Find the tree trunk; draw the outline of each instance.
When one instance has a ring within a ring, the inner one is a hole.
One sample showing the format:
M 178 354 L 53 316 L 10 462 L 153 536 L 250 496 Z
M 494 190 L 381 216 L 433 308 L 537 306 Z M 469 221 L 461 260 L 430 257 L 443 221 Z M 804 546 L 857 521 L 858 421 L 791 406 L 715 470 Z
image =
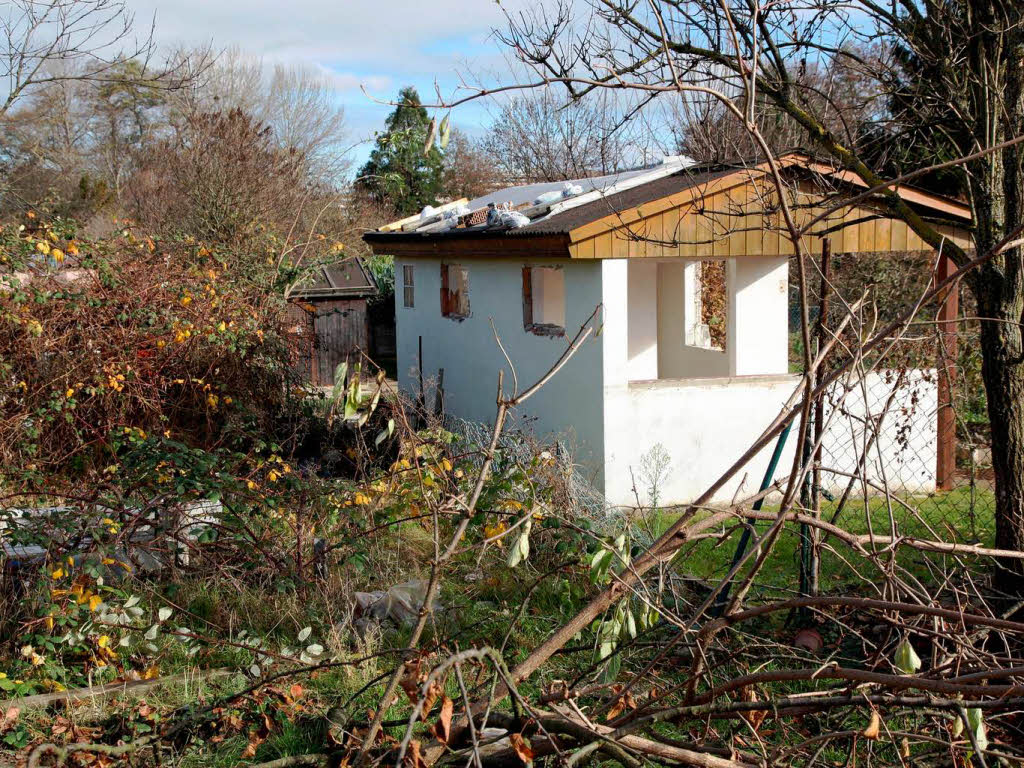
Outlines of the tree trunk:
M 1024 349 L 1021 332 L 1020 296 L 1008 296 L 999 301 L 999 287 L 980 277 L 976 284 L 977 292 L 986 292 L 985 301 L 979 295 L 979 307 L 987 306 L 981 316 L 990 318 L 981 322 L 982 370 L 986 390 L 991 430 L 991 442 L 996 498 L 995 523 L 995 547 L 1024 551 Z M 1024 595 L 1024 562 L 1018 559 L 1000 561 L 995 579 L 996 588 L 1013 596 Z
M 996 501 L 995 522 L 997 547 L 1024 551 L 1024 347 L 1021 323 L 1024 312 L 1024 250 L 1020 246 L 1003 249 L 1003 244 L 1020 238 L 1019 226 L 1024 222 L 1024 158 L 1018 145 L 988 155 L 966 169 L 975 226 L 974 243 L 978 253 L 997 253 L 970 280 L 977 300 L 981 322 L 982 372 L 988 401 Z M 967 5 L 967 52 L 971 71 L 968 106 L 973 119 L 967 126 L 973 135 L 966 147 L 990 146 L 1020 135 L 1024 125 L 1024 31 L 1024 12 L 1019 2 L 1008 4 L 987 0 Z M 996 588 L 1016 598 L 1024 596 L 1024 562 L 998 562 L 994 581 Z

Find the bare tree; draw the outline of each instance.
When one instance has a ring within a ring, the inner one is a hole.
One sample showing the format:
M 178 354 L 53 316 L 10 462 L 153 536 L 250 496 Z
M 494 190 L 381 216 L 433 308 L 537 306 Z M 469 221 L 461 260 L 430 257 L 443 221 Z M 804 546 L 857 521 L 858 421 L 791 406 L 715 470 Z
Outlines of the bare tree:
M 140 39 L 133 38 L 134 16 L 122 0 L 11 0 L 0 18 L 0 32 L 5 40 L 0 52 L 0 75 L 6 82 L 6 96 L 0 106 L 0 118 L 26 93 L 39 86 L 71 80 L 86 81 L 103 81 L 118 80 L 117 66 L 127 60 L 135 60 L 147 67 L 155 49 L 151 33 Z M 169 69 L 162 75 L 169 84 L 174 80 Z
M 259 59 L 247 56 L 238 49 L 229 49 L 186 90 L 182 91 L 175 100 L 176 108 L 186 120 L 199 113 L 240 110 L 271 129 L 273 141 L 281 148 L 294 150 L 306 157 L 311 169 L 326 181 L 338 182 L 350 168 L 348 153 L 351 148 L 344 110 L 336 101 L 336 91 L 329 75 L 302 64 L 276 64 L 269 66 Z
M 0 121 L 0 128 L 3 132 L 3 158 L 8 169 L 26 166 L 33 163 L 43 163 L 60 174 L 73 175 L 83 166 L 91 126 L 89 116 L 87 90 L 89 84 L 74 80 L 60 80 L 38 88 L 24 98 L 23 106 L 8 112 Z
M 872 134 L 866 127 L 884 121 L 886 98 L 869 76 L 844 57 L 820 65 L 809 63 L 797 74 L 800 84 L 795 96 L 805 108 L 820 116 L 823 123 L 849 146 L 863 147 L 871 142 Z M 671 99 L 665 111 L 669 131 L 679 152 L 704 162 L 734 161 L 738 158 L 763 159 L 764 154 L 744 124 L 720 100 L 687 92 Z M 778 153 L 807 144 L 805 129 L 764 95 L 755 92 L 752 113 L 758 128 L 773 152 Z M 872 60 L 871 50 L 856 51 L 858 58 Z M 734 100 L 742 110 L 741 95 Z
M 174 100 L 176 108 L 185 115 L 194 112 L 211 112 L 223 109 L 238 109 L 253 115 L 259 108 L 261 95 L 264 89 L 265 69 L 260 59 L 245 54 L 240 48 L 232 47 L 221 52 L 210 68 L 187 89 L 180 91 Z
M 6 88 L 0 106 L 0 131 L 5 139 L 0 150 L 4 207 L 37 205 L 45 199 L 49 207 L 84 216 L 110 199 L 112 189 L 116 193 L 131 167 L 133 152 L 163 124 L 162 103 L 167 94 L 191 83 L 210 63 L 210 51 L 197 49 L 186 54 L 174 50 L 161 55 L 158 67 L 152 61 L 157 52 L 149 29 L 143 37 L 135 37 L 134 16 L 123 0 L 13 0 L 0 9 L 0 75 Z
M 141 63 L 129 59 L 108 69 L 109 78 L 99 81 L 78 78 L 72 73 L 31 89 L 13 109 L 0 119 L 0 129 L 5 139 L 3 156 L 5 182 L 14 204 L 38 205 L 45 199 L 64 212 L 88 217 L 92 204 L 121 199 L 124 185 L 145 148 L 165 136 L 168 125 L 167 91 L 148 75 Z M 52 64 L 48 70 L 60 69 L 62 65 Z
M 170 137 L 140 157 L 127 202 L 136 219 L 160 232 L 184 233 L 213 242 L 238 244 L 258 242 L 261 232 L 286 232 L 310 196 L 304 157 L 296 151 L 280 149 L 275 143 L 271 129 L 240 110 L 196 115 Z
M 644 149 L 632 141 L 632 122 L 626 119 L 630 112 L 610 93 L 585 102 L 567 101 L 552 90 L 544 89 L 517 95 L 505 104 L 494 118 L 483 140 L 483 145 L 504 176 L 519 182 L 552 181 L 606 174 L 641 163 L 646 159 Z
M 263 110 L 258 116 L 272 127 L 279 142 L 302 153 L 326 174 L 339 178 L 351 165 L 346 155 L 349 147 L 349 133 L 343 108 L 337 104 L 335 89 L 328 76 L 307 67 L 276 64 L 269 78 Z
M 474 140 L 459 128 L 453 128 L 443 157 L 444 189 L 446 196 L 453 198 L 467 197 L 471 199 L 484 195 L 505 183 L 506 179 L 496 166 L 488 150 L 483 147 L 481 142 Z

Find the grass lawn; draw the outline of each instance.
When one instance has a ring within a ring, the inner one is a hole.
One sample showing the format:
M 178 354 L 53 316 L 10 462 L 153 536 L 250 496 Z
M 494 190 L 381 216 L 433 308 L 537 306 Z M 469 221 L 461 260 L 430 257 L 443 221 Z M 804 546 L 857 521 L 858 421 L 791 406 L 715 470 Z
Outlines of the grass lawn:
M 950 542 L 992 544 L 994 533 L 993 513 L 995 502 L 992 490 L 963 487 L 951 491 L 903 498 L 904 504 L 893 498 L 891 507 L 899 535 Z M 742 532 L 737 528 L 724 540 L 704 540 L 685 548 L 674 563 L 681 573 L 701 580 L 717 581 L 728 571 Z M 863 583 L 865 579 L 877 582 L 880 574 L 860 557 L 850 558 L 851 550 L 845 543 L 829 537 L 821 554 L 820 580 L 822 590 L 834 592 Z M 790 523 L 785 526 L 758 579 L 759 586 L 775 590 L 795 591 L 798 585 L 800 550 L 800 525 Z M 880 535 L 891 535 L 890 506 L 883 496 L 873 496 L 866 500 L 862 497 L 848 499 L 836 523 L 851 534 L 866 534 L 870 530 Z M 901 548 L 897 563 L 915 575 L 927 573 L 930 566 L 944 556 Z M 679 517 L 679 510 L 660 510 L 654 513 L 647 526 L 652 534 L 659 535 Z M 822 499 L 822 518 L 831 521 L 839 502 Z M 757 522 L 757 532 L 764 532 L 771 523 Z M 765 505 L 764 511 L 777 511 L 778 507 Z

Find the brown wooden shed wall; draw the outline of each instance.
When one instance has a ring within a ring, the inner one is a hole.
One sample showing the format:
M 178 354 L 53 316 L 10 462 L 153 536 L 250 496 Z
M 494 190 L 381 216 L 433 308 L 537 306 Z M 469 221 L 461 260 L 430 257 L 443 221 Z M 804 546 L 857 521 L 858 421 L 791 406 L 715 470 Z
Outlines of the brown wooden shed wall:
M 294 339 L 295 365 L 300 374 L 313 386 L 334 386 L 334 372 L 338 364 L 347 360 L 351 365 L 361 359 L 361 352 L 368 351 L 369 329 L 366 298 L 340 299 L 314 299 L 306 298 L 293 303 L 288 309 L 286 319 L 289 330 Z
M 689 190 L 612 215 L 572 230 L 571 258 L 591 259 L 651 257 L 717 258 L 753 255 L 792 255 L 794 251 L 779 209 L 776 188 L 763 180 L 743 180 L 725 188 Z M 844 207 L 813 226 L 808 234 L 830 240 L 833 252 L 842 253 L 928 250 L 929 246 L 902 221 L 869 204 Z M 827 197 L 810 182 L 802 182 L 789 190 L 789 203 L 799 227 L 825 210 Z M 971 247 L 967 231 L 946 225 L 938 225 L 939 231 L 964 248 Z
M 369 335 L 366 298 L 348 299 L 306 300 L 316 309 L 313 319 L 315 342 L 316 377 L 313 383 L 320 386 L 334 386 L 334 372 L 338 364 L 347 360 L 351 365 L 361 360 L 360 353 L 368 349 Z

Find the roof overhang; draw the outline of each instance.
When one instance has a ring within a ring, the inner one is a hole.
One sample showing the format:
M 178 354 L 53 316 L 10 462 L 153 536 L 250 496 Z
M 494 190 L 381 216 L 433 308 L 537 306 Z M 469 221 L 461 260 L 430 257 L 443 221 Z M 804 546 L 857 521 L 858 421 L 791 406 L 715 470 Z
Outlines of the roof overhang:
M 519 258 L 535 257 L 546 258 L 570 258 L 570 234 L 550 234 L 518 232 L 513 235 L 514 230 L 487 230 L 480 227 L 439 233 L 393 232 L 389 233 L 371 231 L 364 234 L 363 239 L 372 249 L 375 254 L 402 257 L 467 257 L 490 258 L 498 257 Z
M 568 233 L 573 243 L 610 231 L 625 228 L 641 219 L 670 209 L 693 204 L 704 198 L 756 180 L 769 180 L 772 184 L 770 163 L 765 162 L 745 168 L 739 168 L 734 172 L 643 204 L 617 211 L 574 228 Z M 790 152 L 776 159 L 776 168 L 791 173 L 795 171 L 817 176 L 864 191 L 870 187 L 856 174 L 851 171 L 835 168 L 800 152 Z M 897 186 L 893 188 L 904 201 L 914 206 L 926 209 L 941 218 L 970 222 L 971 218 L 970 209 L 965 203 L 908 186 Z M 836 204 L 841 206 L 843 197 L 836 197 Z
M 347 299 L 368 298 L 377 295 L 379 291 L 375 288 L 344 289 L 330 288 L 320 289 L 296 290 L 291 292 L 288 297 L 290 299 Z

